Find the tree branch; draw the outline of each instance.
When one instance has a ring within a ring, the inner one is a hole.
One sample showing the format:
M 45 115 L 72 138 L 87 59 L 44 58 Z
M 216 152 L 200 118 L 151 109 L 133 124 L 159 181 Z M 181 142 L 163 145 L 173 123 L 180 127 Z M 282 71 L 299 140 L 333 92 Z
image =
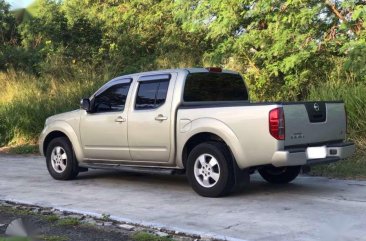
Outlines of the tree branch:
M 334 4 L 329 0 L 325 0 L 325 3 L 328 8 L 331 12 L 337 16 L 337 18 L 347 23 L 347 21 L 345 17 L 339 12 L 335 5 L 336 4 Z

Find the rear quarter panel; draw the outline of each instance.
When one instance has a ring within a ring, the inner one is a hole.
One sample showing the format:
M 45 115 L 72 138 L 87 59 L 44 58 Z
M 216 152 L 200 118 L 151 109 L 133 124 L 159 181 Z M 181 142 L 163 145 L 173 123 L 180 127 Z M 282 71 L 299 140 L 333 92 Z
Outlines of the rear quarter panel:
M 270 163 L 274 152 L 279 149 L 282 149 L 284 145 L 283 141 L 278 141 L 271 136 L 269 132 L 268 121 L 268 114 L 270 110 L 277 107 L 277 105 L 263 105 L 249 104 L 246 106 L 224 107 L 196 108 L 183 108 L 178 110 L 177 117 L 177 164 L 182 167 L 182 152 L 185 144 L 190 138 L 196 134 L 204 132 L 209 132 L 217 135 L 223 139 L 230 148 L 236 160 L 239 167 L 242 168 Z

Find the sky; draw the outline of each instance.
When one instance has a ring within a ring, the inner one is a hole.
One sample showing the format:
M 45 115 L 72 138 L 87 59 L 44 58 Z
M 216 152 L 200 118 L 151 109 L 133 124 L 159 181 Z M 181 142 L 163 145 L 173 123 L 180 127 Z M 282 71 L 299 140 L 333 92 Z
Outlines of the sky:
M 7 2 L 11 5 L 11 9 L 24 8 L 30 5 L 34 0 L 6 0 L 6 2 Z

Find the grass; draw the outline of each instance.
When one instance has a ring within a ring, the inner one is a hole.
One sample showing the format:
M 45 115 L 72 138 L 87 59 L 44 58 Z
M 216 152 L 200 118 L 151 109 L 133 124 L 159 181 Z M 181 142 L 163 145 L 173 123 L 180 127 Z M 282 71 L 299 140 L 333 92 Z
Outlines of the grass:
M 54 214 L 52 214 L 44 216 L 44 220 L 48 222 L 55 222 L 59 220 L 59 216 L 58 216 Z
M 48 241 L 67 241 L 68 239 L 67 237 L 61 236 L 52 235 L 50 236 L 43 235 L 38 237 L 39 240 Z
M 20 144 L 22 145 L 11 146 L 4 148 L 0 149 L 0 152 L 3 152 L 11 154 L 35 154 L 39 153 L 38 146 L 39 145 L 29 144 Z
M 358 151 L 354 156 L 348 159 L 337 162 L 332 164 L 315 166 L 311 170 L 310 175 L 319 176 L 324 176 L 333 178 L 350 179 L 357 179 L 366 180 L 366 155 L 365 151 Z
M 30 215 L 34 215 L 36 214 L 32 211 L 27 209 L 21 209 L 10 207 L 4 206 L 0 206 L 0 211 L 3 212 L 19 215 L 24 216 Z
M 168 237 L 161 237 L 154 234 L 149 233 L 144 231 L 138 231 L 140 232 L 135 232 L 132 236 L 132 240 L 137 241 L 173 241 L 173 239 Z
M 31 241 L 31 240 L 30 238 L 22 237 L 0 237 L 0 241 Z
M 78 219 L 74 218 L 62 218 L 64 219 L 60 219 L 57 224 L 61 226 L 77 226 L 81 223 L 80 222 Z
M 35 144 L 42 129 L 43 129 L 46 118 L 55 114 L 79 108 L 79 102 L 82 97 L 89 96 L 97 89 L 108 79 L 101 76 L 96 76 L 91 73 L 82 72 L 78 80 L 66 79 L 56 79 L 51 76 L 38 77 L 23 73 L 11 71 L 4 73 L 0 73 L 0 86 L 3 86 L 0 90 L 0 146 L 9 145 L 16 146 L 14 145 Z

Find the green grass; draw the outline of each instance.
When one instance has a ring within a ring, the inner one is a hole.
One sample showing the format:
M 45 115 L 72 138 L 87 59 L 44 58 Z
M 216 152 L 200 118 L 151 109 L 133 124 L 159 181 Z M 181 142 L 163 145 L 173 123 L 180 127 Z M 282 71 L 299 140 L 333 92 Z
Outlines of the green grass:
M 132 236 L 132 240 L 137 241 L 173 241 L 173 239 L 168 237 L 161 237 L 157 236 L 157 235 L 142 231 L 141 231 L 134 233 Z
M 38 147 L 38 145 L 28 144 L 20 144 L 22 145 L 11 146 L 8 148 L 7 148 L 6 152 L 12 154 L 35 154 L 39 152 Z
M 3 212 L 19 215 L 24 216 L 33 215 L 37 215 L 31 210 L 25 209 L 21 209 L 12 207 L 4 206 L 0 206 L 0 211 Z
M 49 214 L 51 215 L 46 215 L 43 217 L 45 221 L 50 222 L 55 222 L 59 220 L 60 219 L 59 216 L 58 216 L 54 214 Z
M 333 178 L 350 179 L 357 179 L 366 180 L 366 154 L 364 151 L 360 151 L 352 157 L 332 164 L 315 166 L 311 170 L 310 175 L 319 176 L 324 176 Z
M 52 115 L 63 112 L 78 109 L 80 100 L 83 97 L 89 96 L 95 91 L 108 79 L 101 76 L 96 76 L 92 73 L 88 72 L 81 72 L 77 80 L 73 79 L 56 79 L 51 76 L 47 76 L 40 78 L 27 74 L 19 72 L 10 71 L 5 73 L 0 73 L 0 86 L 3 86 L 0 90 L 0 147 L 6 145 L 12 146 L 36 143 L 39 135 L 44 126 L 45 119 Z M 26 151 L 30 151 L 27 147 Z
M 0 237 L 0 241 L 31 241 L 31 240 L 30 238 L 16 237 Z
M 68 239 L 67 237 L 61 236 L 57 236 L 53 235 L 51 236 L 43 235 L 38 237 L 39 240 L 48 241 L 67 241 Z
M 57 223 L 58 225 L 63 226 L 77 226 L 81 223 L 80 222 L 78 219 L 74 218 L 62 218 L 64 219 L 60 219 Z

